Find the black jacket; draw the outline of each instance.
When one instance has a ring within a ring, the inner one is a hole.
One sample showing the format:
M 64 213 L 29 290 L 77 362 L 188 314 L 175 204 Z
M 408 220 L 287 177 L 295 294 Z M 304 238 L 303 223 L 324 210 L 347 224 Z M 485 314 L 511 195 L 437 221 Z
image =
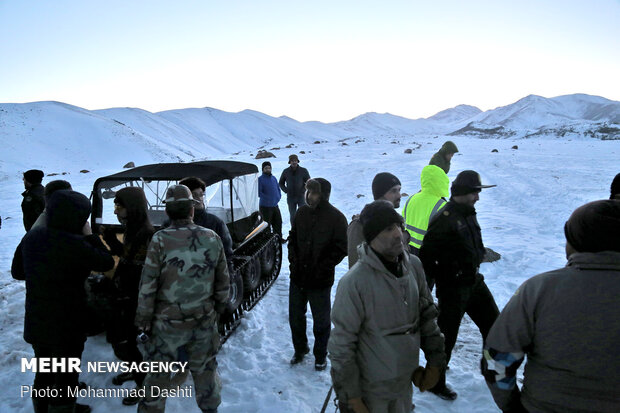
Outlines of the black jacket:
M 29 231 L 41 213 L 45 209 L 44 188 L 41 184 L 36 184 L 27 189 L 21 194 L 24 198 L 21 204 L 23 215 L 23 223 L 26 231 Z
M 460 204 L 450 200 L 441 213 L 436 216 L 430 224 L 420 251 L 420 258 L 424 266 L 425 272 L 430 279 L 435 279 L 438 285 L 444 285 L 457 282 L 465 285 L 473 283 L 485 253 L 480 227 L 477 221 L 475 208 L 471 206 Z
M 133 241 L 129 242 L 121 243 L 118 239 L 114 231 L 105 231 L 103 235 L 103 239 L 110 248 L 110 252 L 114 255 L 119 257 L 119 262 L 114 274 L 114 280 L 116 285 L 124 296 L 130 297 L 137 305 L 137 299 L 139 284 L 148 246 L 155 230 L 149 225 L 145 225 L 135 235 Z M 127 239 L 125 233 L 125 240 Z
M 15 255 L 12 270 L 14 278 L 26 280 L 25 318 L 24 323 L 24 339 L 32 344 L 56 346 L 77 341 L 84 341 L 86 337 L 86 299 L 84 283 L 91 271 L 108 271 L 114 266 L 114 260 L 96 235 L 82 236 L 81 230 L 90 212 L 90 203 L 84 195 L 71 191 L 62 190 L 54 193 L 50 199 L 47 211 L 47 227 L 35 227 L 22 238 L 20 254 Z
M 290 167 L 283 170 L 279 182 L 280 188 L 286 193 L 288 198 L 298 198 L 304 196 L 305 190 L 305 182 L 311 178 L 306 168 L 299 166 L 294 170 Z
M 322 200 L 315 210 L 305 204 L 297 210 L 289 237 L 289 259 L 291 275 L 291 281 L 301 288 L 319 289 L 332 286 L 334 282 L 334 268 L 347 254 L 347 221 L 344 215 L 327 201 Z

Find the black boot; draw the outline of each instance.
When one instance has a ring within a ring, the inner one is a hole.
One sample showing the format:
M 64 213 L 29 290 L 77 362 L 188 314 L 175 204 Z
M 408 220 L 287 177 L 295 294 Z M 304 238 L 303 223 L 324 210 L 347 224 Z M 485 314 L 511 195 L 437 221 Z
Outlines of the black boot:
M 91 413 L 91 409 L 90 406 L 76 403 L 72 403 L 60 405 L 49 405 L 47 412 L 50 413 Z
M 33 405 L 34 413 L 48 413 L 48 401 L 42 398 L 33 397 L 32 400 Z
M 300 363 L 304 359 L 305 355 L 309 353 L 309 349 L 307 346 L 304 350 L 300 351 L 296 351 L 290 361 L 290 364 L 293 365 Z
M 126 372 L 128 373 L 123 373 L 119 374 L 112 379 L 112 383 L 116 385 L 121 385 L 125 382 L 132 380 L 134 380 L 134 374 L 131 372 Z
M 454 391 L 444 383 L 443 382 L 440 386 L 436 386 L 433 388 L 429 390 L 431 392 L 441 398 L 445 400 L 452 401 L 456 399 L 458 394 Z
M 91 409 L 89 405 L 79 404 L 80 403 L 75 403 L 75 407 L 74 408 L 73 413 L 91 413 Z
M 326 369 L 327 365 L 326 357 L 324 356 L 322 357 L 316 357 L 315 360 L 315 370 L 318 371 L 322 371 Z
M 60 405 L 54 405 L 50 404 L 48 407 L 48 413 L 74 413 L 75 411 L 74 409 L 76 405 L 74 402 L 72 403 Z
M 130 395 L 126 397 L 123 398 L 122 403 L 124 405 L 129 406 L 137 404 L 142 399 L 139 395 L 138 390 L 142 388 L 142 387 L 143 386 L 139 385 L 134 389 L 136 389 L 135 396 L 134 395 Z

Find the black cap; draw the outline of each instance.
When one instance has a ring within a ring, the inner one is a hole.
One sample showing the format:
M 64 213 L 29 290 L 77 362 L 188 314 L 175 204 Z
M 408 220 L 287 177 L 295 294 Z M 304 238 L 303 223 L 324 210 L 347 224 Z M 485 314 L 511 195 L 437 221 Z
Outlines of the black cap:
M 23 173 L 25 180 L 31 184 L 40 184 L 44 176 L 44 172 L 40 170 L 33 169 L 27 171 Z
M 372 182 L 372 188 L 373 198 L 376 200 L 380 199 L 384 195 L 393 187 L 397 185 L 401 185 L 400 180 L 394 175 L 388 172 L 382 172 L 375 176 Z
M 262 163 L 261 171 L 264 171 L 264 169 L 266 166 L 270 166 L 270 167 L 272 166 L 270 162 L 268 161 L 266 161 Z
M 384 200 L 379 200 L 368 204 L 364 207 L 360 215 L 360 222 L 362 225 L 363 234 L 366 241 L 370 243 L 378 234 L 391 225 L 395 223 L 399 225 L 403 224 L 403 218 L 395 209 L 391 202 Z
M 588 203 L 576 209 L 571 215 L 565 225 L 565 235 L 567 240 L 577 252 L 585 252 L 620 251 L 620 207 L 620 201 L 616 200 L 601 200 Z
M 479 192 L 485 188 L 495 187 L 497 185 L 482 185 L 480 175 L 476 172 L 472 170 L 465 170 L 458 174 L 452 184 L 451 191 L 451 196 L 456 196 L 465 195 L 474 192 Z

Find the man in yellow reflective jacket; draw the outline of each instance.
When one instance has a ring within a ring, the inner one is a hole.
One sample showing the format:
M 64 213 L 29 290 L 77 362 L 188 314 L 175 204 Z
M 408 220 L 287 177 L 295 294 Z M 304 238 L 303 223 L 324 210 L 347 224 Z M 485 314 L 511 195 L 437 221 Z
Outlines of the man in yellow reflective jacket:
M 417 257 L 430 222 L 437 213 L 445 206 L 447 202 L 445 198 L 449 196 L 449 179 L 445 172 L 439 167 L 434 165 L 427 165 L 422 171 L 420 176 L 421 186 L 421 191 L 411 196 L 407 201 L 402 211 L 402 214 L 406 222 L 406 227 L 411 236 L 409 243 L 409 251 Z

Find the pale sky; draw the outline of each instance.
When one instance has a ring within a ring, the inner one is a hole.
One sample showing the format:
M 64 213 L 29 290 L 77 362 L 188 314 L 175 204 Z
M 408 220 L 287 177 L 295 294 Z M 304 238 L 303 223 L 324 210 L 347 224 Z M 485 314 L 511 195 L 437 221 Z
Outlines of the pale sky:
M 410 118 L 426 117 L 459 104 L 470 104 L 486 110 L 504 106 L 530 94 L 552 97 L 571 93 L 586 93 L 620 101 L 620 0 L 527 0 L 515 1 L 493 0 L 356 1 L 196 0 L 52 0 L 0 0 L 0 103 L 14 103 L 55 100 L 90 109 L 137 107 L 153 112 L 192 107 L 209 107 L 235 112 L 250 108 L 273 116 L 286 115 L 301 121 L 316 120 L 327 122 L 349 119 L 366 112 L 386 112 Z

